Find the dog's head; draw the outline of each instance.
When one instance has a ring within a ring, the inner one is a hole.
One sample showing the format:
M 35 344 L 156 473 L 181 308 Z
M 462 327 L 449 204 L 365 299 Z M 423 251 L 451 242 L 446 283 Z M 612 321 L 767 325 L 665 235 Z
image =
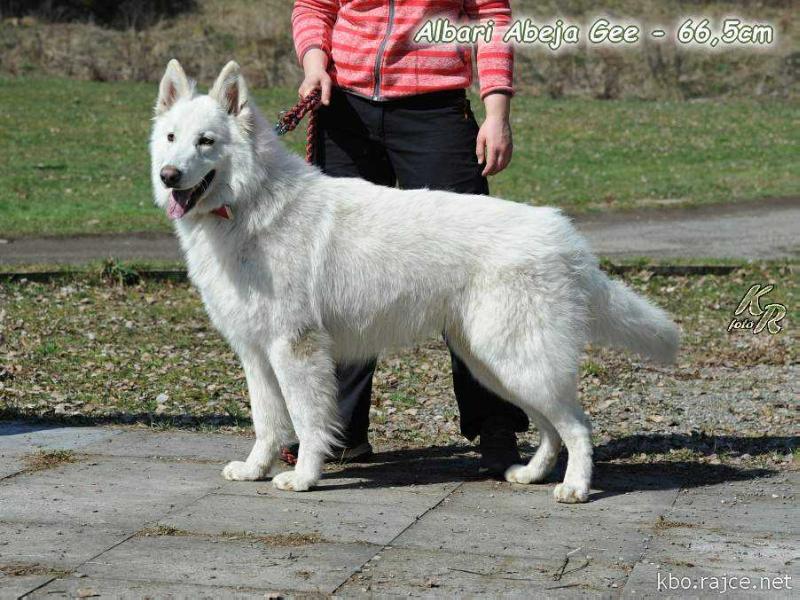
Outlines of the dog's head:
M 227 63 L 208 95 L 198 95 L 178 61 L 173 59 L 168 65 L 159 87 L 159 93 L 155 109 L 156 116 L 151 139 L 152 175 L 156 205 L 165 210 L 171 220 L 180 219 L 188 215 L 201 215 L 220 209 L 231 202 L 233 193 L 232 172 L 233 157 L 245 153 L 250 147 L 250 135 L 253 114 L 248 105 L 248 88 L 236 62 Z

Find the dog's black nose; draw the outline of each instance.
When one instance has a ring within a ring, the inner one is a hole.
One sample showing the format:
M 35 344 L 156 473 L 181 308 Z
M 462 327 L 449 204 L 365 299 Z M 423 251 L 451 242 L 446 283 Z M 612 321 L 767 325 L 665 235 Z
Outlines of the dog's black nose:
M 173 166 L 169 165 L 161 169 L 160 173 L 160 177 L 165 186 L 173 188 L 179 184 L 182 174 L 180 170 Z

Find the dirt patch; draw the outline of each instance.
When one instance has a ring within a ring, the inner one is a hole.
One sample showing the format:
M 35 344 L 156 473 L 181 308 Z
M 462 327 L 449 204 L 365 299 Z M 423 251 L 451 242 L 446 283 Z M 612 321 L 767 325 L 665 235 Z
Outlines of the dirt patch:
M 142 529 L 136 533 L 136 537 L 171 537 L 196 535 L 191 532 L 179 529 L 171 526 L 163 525 L 158 525 L 153 527 Z
M 297 358 L 304 359 L 310 358 L 316 352 L 325 347 L 325 342 L 323 336 L 319 331 L 311 329 L 306 329 L 299 333 L 297 338 L 292 342 L 291 346 L 292 352 Z
M 250 532 L 232 532 L 224 531 L 218 534 L 212 534 L 204 532 L 193 532 L 180 529 L 167 525 L 157 525 L 149 528 L 143 529 L 136 533 L 136 537 L 183 537 L 188 536 L 229 541 L 237 541 L 241 540 L 258 542 L 268 546 L 287 547 L 297 547 L 326 542 L 318 532 L 302 533 L 260 534 Z
M 56 569 L 36 563 L 15 563 L 11 564 L 4 564 L 0 565 L 0 572 L 8 577 L 39 576 L 44 576 L 63 577 L 69 575 L 70 571 Z
M 24 461 L 26 465 L 26 471 L 41 471 L 55 468 L 65 464 L 75 463 L 80 459 L 72 450 L 42 450 L 24 457 Z
M 685 528 L 692 527 L 692 525 L 684 522 L 671 521 L 667 519 L 662 515 L 660 515 L 657 520 L 654 526 L 655 531 L 660 531 L 675 528 Z
M 297 547 L 325 542 L 321 535 L 315 532 L 307 533 L 292 533 L 263 535 L 255 534 L 248 532 L 224 532 L 219 536 L 229 540 L 248 540 L 260 542 L 268 546 L 293 547 Z

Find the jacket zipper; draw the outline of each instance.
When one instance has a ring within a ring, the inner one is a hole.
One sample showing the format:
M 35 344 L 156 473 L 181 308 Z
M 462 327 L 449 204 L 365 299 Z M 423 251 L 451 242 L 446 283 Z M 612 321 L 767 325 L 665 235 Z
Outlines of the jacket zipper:
M 374 70 L 374 76 L 375 82 L 373 92 L 373 100 L 377 102 L 380 98 L 381 68 L 386 46 L 389 40 L 393 27 L 393 23 L 395 11 L 395 4 L 394 0 L 389 0 L 389 10 L 387 28 L 383 39 L 378 49 Z

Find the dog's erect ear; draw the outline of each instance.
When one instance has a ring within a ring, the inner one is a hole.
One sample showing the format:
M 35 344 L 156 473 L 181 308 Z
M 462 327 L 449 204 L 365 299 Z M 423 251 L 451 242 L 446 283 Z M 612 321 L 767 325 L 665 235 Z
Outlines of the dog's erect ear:
M 248 88 L 239 66 L 235 61 L 230 61 L 222 70 L 211 90 L 209 95 L 217 100 L 224 109 L 231 115 L 238 116 L 242 113 L 246 106 L 248 101 Z
M 155 109 L 156 114 L 159 115 L 168 110 L 181 98 L 192 94 L 192 86 L 181 65 L 176 59 L 172 59 L 168 64 L 165 72 L 159 87 L 159 94 Z

